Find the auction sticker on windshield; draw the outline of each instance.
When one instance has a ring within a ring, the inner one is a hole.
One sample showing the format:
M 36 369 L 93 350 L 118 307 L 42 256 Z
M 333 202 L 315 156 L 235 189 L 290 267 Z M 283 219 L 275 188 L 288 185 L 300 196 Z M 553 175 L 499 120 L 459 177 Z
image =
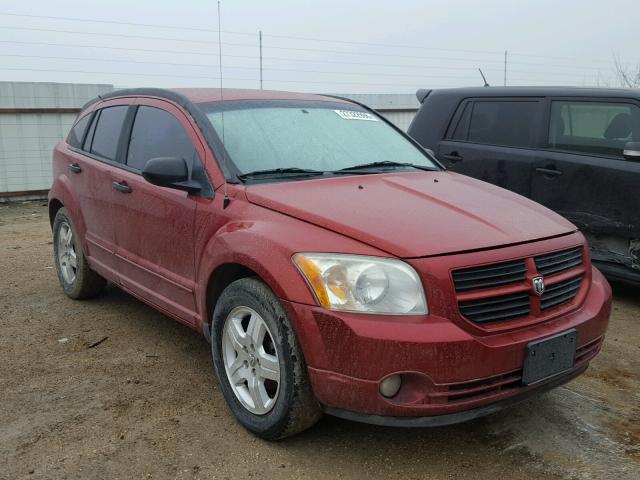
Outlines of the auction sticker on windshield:
M 339 116 L 345 119 L 350 120 L 360 120 L 375 121 L 379 121 L 375 116 L 371 114 L 366 112 L 345 110 L 334 110 Z

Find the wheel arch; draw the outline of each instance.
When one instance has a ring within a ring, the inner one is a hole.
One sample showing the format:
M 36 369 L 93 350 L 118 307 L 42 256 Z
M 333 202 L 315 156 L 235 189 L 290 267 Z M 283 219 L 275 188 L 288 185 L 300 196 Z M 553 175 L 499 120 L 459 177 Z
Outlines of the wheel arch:
M 49 200 L 48 209 L 48 211 L 50 223 L 51 228 L 53 228 L 53 224 L 57 213 L 60 209 L 64 207 L 64 205 L 60 200 L 56 198 L 53 198 Z
M 86 228 L 79 200 L 76 192 L 68 178 L 64 175 L 59 175 L 54 181 L 48 196 L 48 206 L 50 223 L 52 227 L 57 213 L 62 207 L 66 208 L 70 215 L 79 238 L 80 243 L 85 254 L 87 254 L 85 238 Z
M 206 285 L 204 302 L 206 307 L 205 310 L 206 318 L 203 318 L 203 332 L 206 338 L 210 341 L 210 323 L 215 307 L 220 296 L 226 287 L 235 281 L 243 278 L 254 277 L 264 282 L 264 281 L 255 271 L 243 264 L 234 262 L 229 262 L 218 265 L 210 274 Z

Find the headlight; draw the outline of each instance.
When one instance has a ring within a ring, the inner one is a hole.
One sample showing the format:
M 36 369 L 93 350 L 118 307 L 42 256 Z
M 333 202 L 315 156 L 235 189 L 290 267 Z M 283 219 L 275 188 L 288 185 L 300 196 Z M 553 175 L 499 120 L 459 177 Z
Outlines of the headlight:
M 380 314 L 397 314 L 422 315 L 428 312 L 424 291 L 418 275 L 412 267 L 401 260 L 355 255 L 320 253 L 298 253 L 293 256 L 293 260 L 311 287 L 320 305 L 329 309 Z

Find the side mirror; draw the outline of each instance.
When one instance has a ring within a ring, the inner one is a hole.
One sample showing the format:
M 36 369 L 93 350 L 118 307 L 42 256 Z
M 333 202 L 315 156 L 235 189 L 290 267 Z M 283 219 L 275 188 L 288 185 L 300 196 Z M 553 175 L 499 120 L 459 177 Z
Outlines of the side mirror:
M 148 160 L 141 173 L 143 177 L 150 183 L 156 185 L 180 190 L 184 190 L 190 193 L 197 193 L 201 188 L 200 184 L 196 181 L 190 179 L 188 168 L 186 162 L 183 158 L 173 157 L 159 157 Z
M 625 159 L 632 160 L 640 161 L 640 142 L 631 141 L 626 143 L 624 147 L 623 156 Z

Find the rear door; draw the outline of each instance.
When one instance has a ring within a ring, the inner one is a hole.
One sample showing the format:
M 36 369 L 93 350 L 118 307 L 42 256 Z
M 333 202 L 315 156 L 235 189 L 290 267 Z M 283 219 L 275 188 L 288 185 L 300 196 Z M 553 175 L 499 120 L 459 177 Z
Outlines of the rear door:
M 125 164 L 114 180 L 117 198 L 114 204 L 115 223 L 121 282 L 129 290 L 188 323 L 193 323 L 196 315 L 194 242 L 195 228 L 196 198 L 183 191 L 156 186 L 149 183 L 140 175 L 148 159 L 171 156 L 184 158 L 195 176 L 204 174 L 201 158 L 205 158 L 204 147 L 187 118 L 178 108 L 166 101 L 151 99 L 139 99 L 137 109 L 131 125 L 130 141 L 124 152 Z
M 586 233 L 596 259 L 630 264 L 630 251 L 640 235 L 640 162 L 626 159 L 622 155 L 625 144 L 630 141 L 640 141 L 640 106 L 636 100 L 615 98 L 550 98 L 547 103 L 545 142 L 546 148 L 541 149 L 536 163 L 532 180 L 532 198 L 566 217 Z M 609 259 L 597 258 L 602 252 Z
M 474 177 L 511 190 L 526 196 L 530 196 L 531 170 L 537 154 L 535 148 L 539 133 L 539 126 L 543 111 L 541 98 L 523 98 L 486 98 L 466 99 L 460 103 L 443 140 L 439 143 L 436 154 L 438 159 L 450 170 Z
M 117 278 L 116 260 L 115 256 L 116 246 L 112 210 L 113 192 L 111 187 L 113 171 L 117 164 L 117 153 L 125 120 L 129 106 L 118 100 L 105 103 L 104 107 L 92 114 L 89 127 L 82 139 L 74 138 L 74 134 L 70 135 L 71 149 L 69 161 L 69 175 L 79 194 L 82 214 L 86 229 L 85 237 L 90 264 L 97 271 L 106 275 L 110 278 Z

